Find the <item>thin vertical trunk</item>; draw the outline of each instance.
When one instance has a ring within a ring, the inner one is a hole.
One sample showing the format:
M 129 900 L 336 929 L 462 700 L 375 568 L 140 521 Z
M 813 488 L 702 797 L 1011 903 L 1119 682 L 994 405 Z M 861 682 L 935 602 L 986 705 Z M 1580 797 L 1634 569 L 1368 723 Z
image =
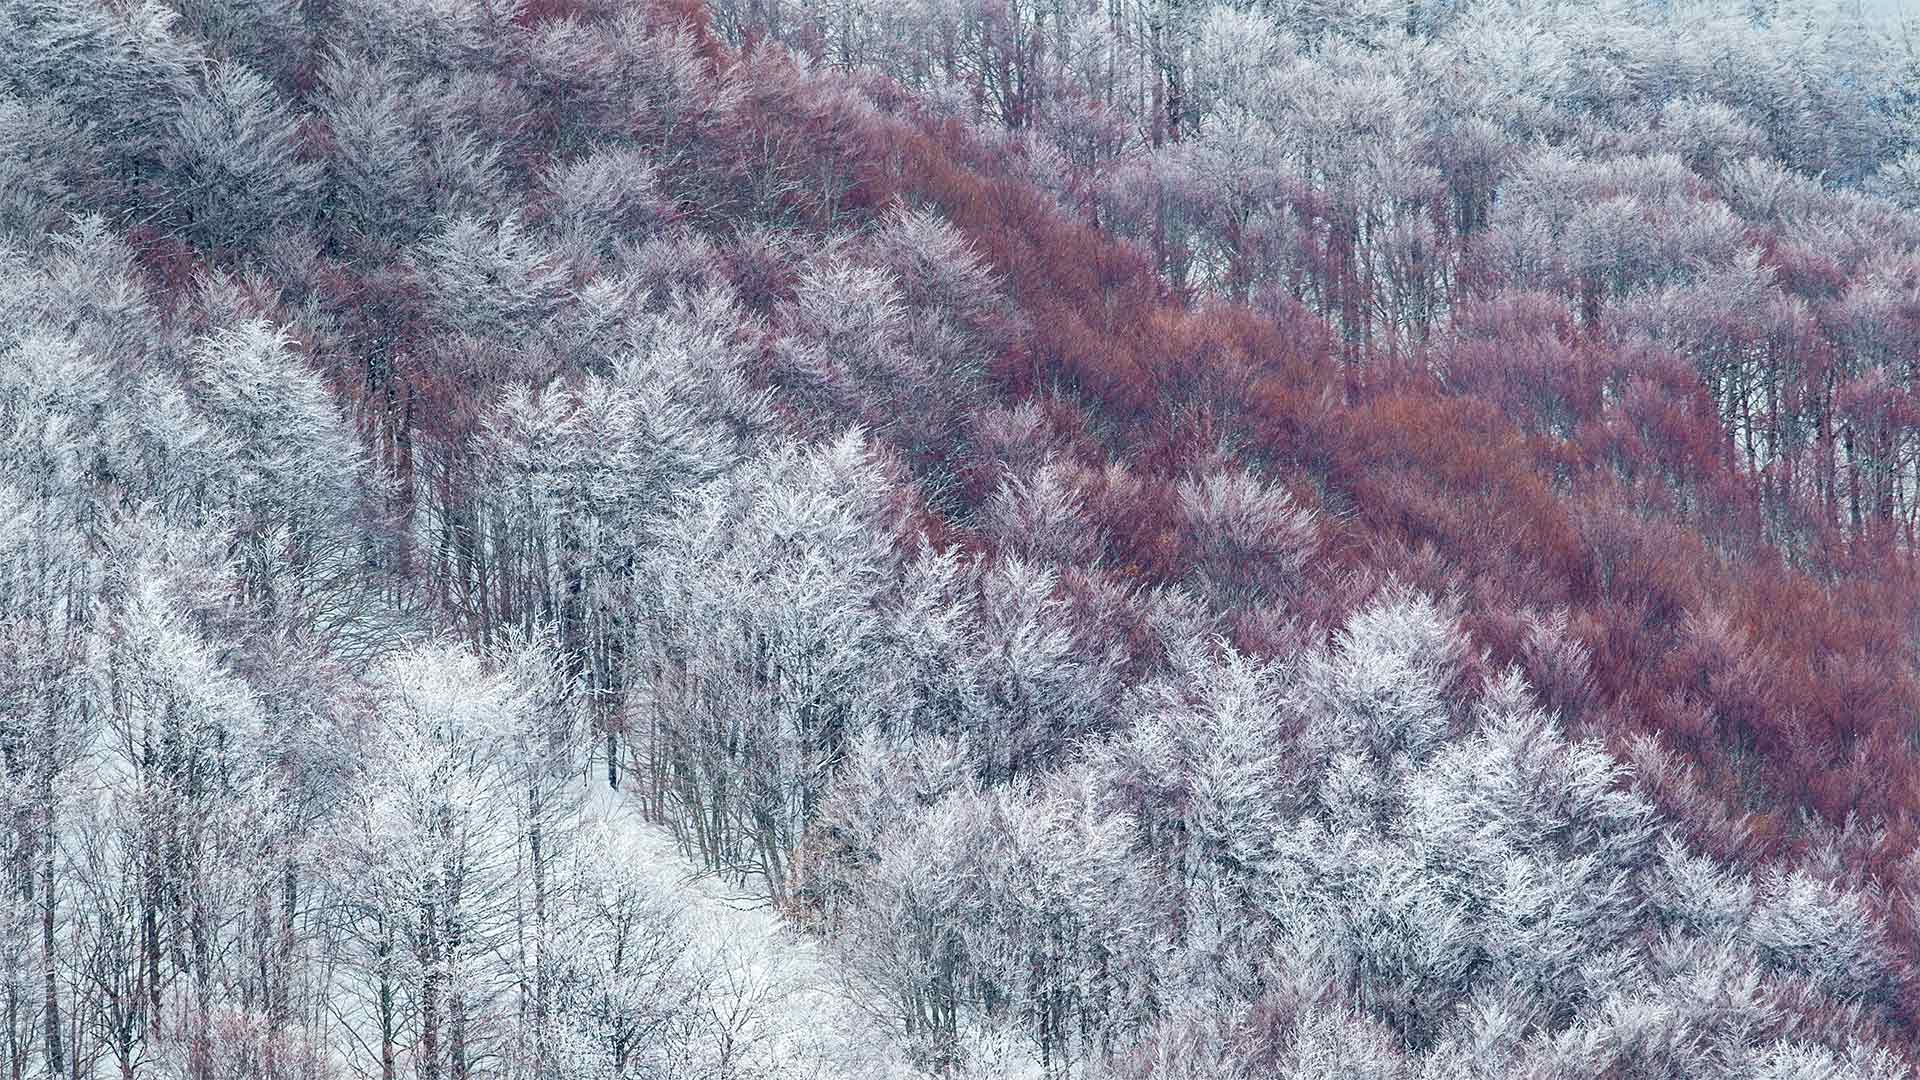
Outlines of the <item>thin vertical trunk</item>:
M 1849 522 L 1851 528 L 1857 535 L 1862 523 L 1860 482 L 1860 470 L 1853 429 L 1850 423 L 1843 429 L 1842 438 L 1847 464 L 1847 475 Z
M 1873 516 L 1877 525 L 1886 526 L 1894 520 L 1895 507 L 1896 467 L 1895 462 L 1896 446 L 1891 425 L 1883 421 L 1879 429 L 1874 436 L 1874 459 L 1875 481 Z
M 1173 58 L 1169 64 L 1166 73 L 1167 141 L 1176 145 L 1182 141 L 1182 116 L 1185 105 L 1185 95 L 1182 76 L 1177 58 Z
M 273 1031 L 267 1043 L 269 1055 L 273 1055 L 280 1041 L 282 1032 L 291 1025 L 291 997 L 293 974 L 293 955 L 296 936 L 296 920 L 299 898 L 299 867 L 296 859 L 289 857 L 284 867 L 278 929 L 276 978 L 269 992 L 271 996 L 270 1013 Z M 275 1071 L 275 1060 L 270 1056 L 268 1072 L 271 1076 Z
M 468 1080 L 470 1073 L 467 1040 L 468 1020 L 465 996 L 455 981 L 448 988 L 449 1063 L 448 1080 Z
M 40 921 L 44 994 L 45 1051 L 50 1077 L 61 1077 L 65 1072 L 62 1023 L 58 992 L 56 946 L 56 826 L 53 791 L 53 768 L 50 760 L 43 768 L 41 791 L 43 814 L 41 846 Z M 50 721 L 46 751 L 51 756 L 54 748 Z
M 457 856 L 451 856 L 445 869 L 446 903 L 443 921 L 443 965 L 448 974 L 445 990 L 448 1006 L 448 1080 L 467 1080 L 469 1073 L 467 1006 L 462 968 L 465 926 L 462 904 L 463 869 Z M 452 835 L 451 810 L 444 828 Z
M 397 456 L 398 500 L 403 513 L 410 512 L 415 500 L 415 475 L 413 423 L 416 404 L 414 390 L 410 382 L 405 382 L 403 400 L 395 443 Z
M 20 1052 L 23 1040 L 20 1031 L 23 1011 L 17 987 L 10 976 L 7 983 L 4 1021 L 9 1080 L 23 1080 L 25 1069 L 25 1056 Z
M 1165 121 L 1166 109 L 1163 79 L 1156 72 L 1148 78 L 1151 86 L 1149 141 L 1151 148 L 1158 150 L 1166 141 Z M 1149 25 L 1149 39 L 1153 65 L 1157 69 L 1164 70 L 1164 47 L 1163 30 L 1156 19 Z
M 1823 525 L 1832 525 L 1837 514 L 1837 466 L 1836 443 L 1832 420 L 1834 375 L 1830 366 L 1824 377 L 1824 386 L 1820 401 L 1819 438 L 1820 500 L 1823 512 Z
M 1780 377 L 1777 362 L 1769 367 L 1766 376 L 1767 411 L 1765 441 L 1768 478 L 1763 496 L 1770 505 L 1779 505 L 1791 490 L 1791 483 L 1786 483 L 1790 464 L 1781 461 L 1780 435 L 1779 382 Z
M 439 927 L 435 900 L 431 898 L 437 890 L 429 888 L 428 899 L 422 903 L 422 925 L 419 935 L 419 946 L 421 965 L 421 985 L 419 1005 L 421 1032 L 421 1050 L 416 1071 L 421 1080 L 440 1080 L 440 1020 L 443 973 L 438 939 Z
M 208 1080 L 211 1076 L 211 1040 L 212 990 L 210 972 L 212 957 L 212 930 L 207 917 L 204 894 L 194 897 L 189 931 L 192 943 L 195 1011 L 193 1021 L 195 1036 L 190 1046 L 189 1073 L 195 1080 Z
M 9 1065 L 8 1072 L 10 1080 L 23 1080 L 34 1037 L 31 1032 L 24 991 L 29 984 L 27 976 L 28 950 L 23 937 L 17 951 L 9 951 L 9 977 L 6 981 L 6 1047 Z M 11 909 L 23 916 L 33 910 L 35 866 L 35 830 L 30 811 L 22 805 L 11 823 L 16 839 L 16 850 L 7 867 L 7 892 L 17 899 L 18 906 Z
M 392 980 L 392 962 L 394 945 L 390 923 L 382 916 L 376 953 L 377 987 L 377 1008 L 380 1031 L 381 1080 L 396 1080 L 397 1035 L 396 990 Z
M 549 1075 L 548 994 L 545 947 L 548 932 L 547 889 L 544 860 L 544 838 L 541 826 L 542 807 L 537 783 L 528 787 L 530 818 L 529 841 L 534 902 L 533 981 L 533 1028 L 535 1035 L 536 1076 L 543 1079 Z
M 142 895 L 142 969 L 145 986 L 150 1037 L 157 1042 L 161 1036 L 162 990 L 160 975 L 161 944 L 159 926 L 160 887 L 157 870 L 149 870 L 149 876 Z
M 1740 396 L 1740 411 L 1747 470 L 1751 474 L 1756 473 L 1759 467 L 1759 459 L 1752 405 L 1752 394 L 1743 380 Z

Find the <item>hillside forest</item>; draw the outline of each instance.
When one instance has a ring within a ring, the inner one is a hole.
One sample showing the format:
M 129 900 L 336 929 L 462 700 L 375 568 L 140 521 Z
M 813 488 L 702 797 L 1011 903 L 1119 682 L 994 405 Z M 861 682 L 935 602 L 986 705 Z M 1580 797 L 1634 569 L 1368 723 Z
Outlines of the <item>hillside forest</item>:
M 0 1078 L 7 1080 L 1841 1080 L 1920 1076 L 1920 22 L 1847 0 L 0 0 Z

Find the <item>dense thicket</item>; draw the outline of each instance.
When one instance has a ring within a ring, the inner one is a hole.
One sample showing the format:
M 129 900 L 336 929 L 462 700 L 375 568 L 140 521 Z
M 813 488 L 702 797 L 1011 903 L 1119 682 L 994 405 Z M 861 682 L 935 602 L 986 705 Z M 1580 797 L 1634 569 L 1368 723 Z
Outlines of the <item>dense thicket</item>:
M 1920 503 L 1920 122 L 1905 31 L 1793 5 L 982 3 L 269 0 L 0 0 L 0 691 L 0 1051 L 12 1080 L 43 1077 L 903 1076 L 1895 1077 L 1920 1065 L 1920 585 L 1913 548 Z M 837 980 L 810 1033 L 777 1022 L 784 989 L 758 958 L 686 909 L 648 829 L 670 834 L 683 860 L 802 928 Z

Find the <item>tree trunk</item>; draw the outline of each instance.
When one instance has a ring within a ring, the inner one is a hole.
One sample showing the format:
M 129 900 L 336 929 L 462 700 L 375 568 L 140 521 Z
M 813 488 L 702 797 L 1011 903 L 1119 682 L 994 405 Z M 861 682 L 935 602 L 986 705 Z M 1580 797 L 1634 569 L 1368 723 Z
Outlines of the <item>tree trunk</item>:
M 548 1024 L 548 994 L 545 946 L 547 939 L 547 886 L 544 862 L 544 841 L 540 821 L 542 811 L 538 785 L 529 786 L 530 831 L 529 840 L 534 896 L 533 991 L 533 1028 L 535 1035 L 535 1075 L 543 1080 L 550 1075 Z
M 462 906 L 462 870 L 451 856 L 445 872 L 447 902 L 443 922 L 443 965 L 448 974 L 445 991 L 448 1005 L 449 1080 L 467 1080 L 469 1073 L 469 1059 L 467 1043 L 467 1012 L 462 965 L 465 927 Z
M 160 888 L 157 871 L 149 871 L 149 878 L 143 890 L 142 902 L 142 956 L 140 960 L 147 997 L 148 1018 L 150 1037 L 156 1041 L 162 1036 L 160 1030 L 162 1011 L 160 968 L 161 945 L 159 927 Z
M 1848 424 L 1842 431 L 1843 447 L 1847 463 L 1847 476 L 1849 519 L 1850 526 L 1855 535 L 1859 532 L 1862 522 L 1860 482 L 1860 469 L 1852 425 Z
M 17 899 L 17 906 L 11 909 L 22 917 L 21 929 L 23 933 L 16 951 L 9 949 L 7 960 L 5 1035 L 9 1080 L 23 1080 L 33 1041 L 24 993 L 28 984 L 28 949 L 24 932 L 26 927 L 25 916 L 33 909 L 35 866 L 35 825 L 28 807 L 20 806 L 10 825 L 14 831 L 16 849 L 7 867 L 6 890 Z
M 396 1080 L 396 1040 L 397 1036 L 396 991 L 392 981 L 393 942 L 391 928 L 383 915 L 375 957 L 377 976 L 377 1009 L 381 1035 L 381 1080 Z
M 11 969 L 8 973 L 4 1021 L 9 1080 L 23 1080 L 25 1069 L 25 1058 L 21 1052 L 23 1040 L 19 1029 L 22 1018 L 22 1009 L 17 987 L 11 977 L 14 973 Z
M 439 930 L 435 900 L 429 899 L 422 903 L 422 927 L 418 938 L 422 978 L 419 1006 L 421 1030 L 421 1048 L 416 1071 L 421 1080 L 440 1080 L 440 1016 L 443 973 L 438 938 Z
M 284 866 L 278 931 L 276 978 L 269 989 L 271 1030 L 267 1043 L 268 1063 L 267 1071 L 270 1077 L 277 1073 L 276 1051 L 285 1030 L 291 1026 L 291 997 L 299 890 L 299 868 L 296 860 L 290 857 Z
M 65 1072 L 62 1025 L 58 994 L 56 950 L 56 837 L 51 758 L 54 748 L 50 730 L 46 749 L 50 762 L 44 767 L 41 792 L 44 818 L 43 822 L 40 901 L 42 961 L 44 984 L 45 1053 L 50 1077 L 61 1077 Z
M 467 1042 L 467 1010 L 465 997 L 455 981 L 448 989 L 449 1059 L 448 1080 L 469 1080 L 469 1060 Z

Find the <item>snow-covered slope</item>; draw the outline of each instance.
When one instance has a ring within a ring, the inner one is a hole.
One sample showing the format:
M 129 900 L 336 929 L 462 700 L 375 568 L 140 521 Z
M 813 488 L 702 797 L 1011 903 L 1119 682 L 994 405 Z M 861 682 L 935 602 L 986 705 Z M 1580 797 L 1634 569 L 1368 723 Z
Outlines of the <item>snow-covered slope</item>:
M 634 802 L 599 783 L 589 783 L 587 814 L 593 833 L 614 838 L 626 856 L 649 868 L 660 891 L 681 912 L 692 943 L 691 967 L 701 973 L 706 992 L 698 1010 L 699 1048 L 687 1063 L 687 1076 L 721 1078 L 778 1077 L 782 1080 L 858 1080 L 912 1075 L 912 1071 L 892 1050 L 886 1034 L 843 993 L 818 942 L 789 926 L 769 905 L 739 894 L 725 879 L 703 873 L 679 851 L 669 831 L 645 820 Z

